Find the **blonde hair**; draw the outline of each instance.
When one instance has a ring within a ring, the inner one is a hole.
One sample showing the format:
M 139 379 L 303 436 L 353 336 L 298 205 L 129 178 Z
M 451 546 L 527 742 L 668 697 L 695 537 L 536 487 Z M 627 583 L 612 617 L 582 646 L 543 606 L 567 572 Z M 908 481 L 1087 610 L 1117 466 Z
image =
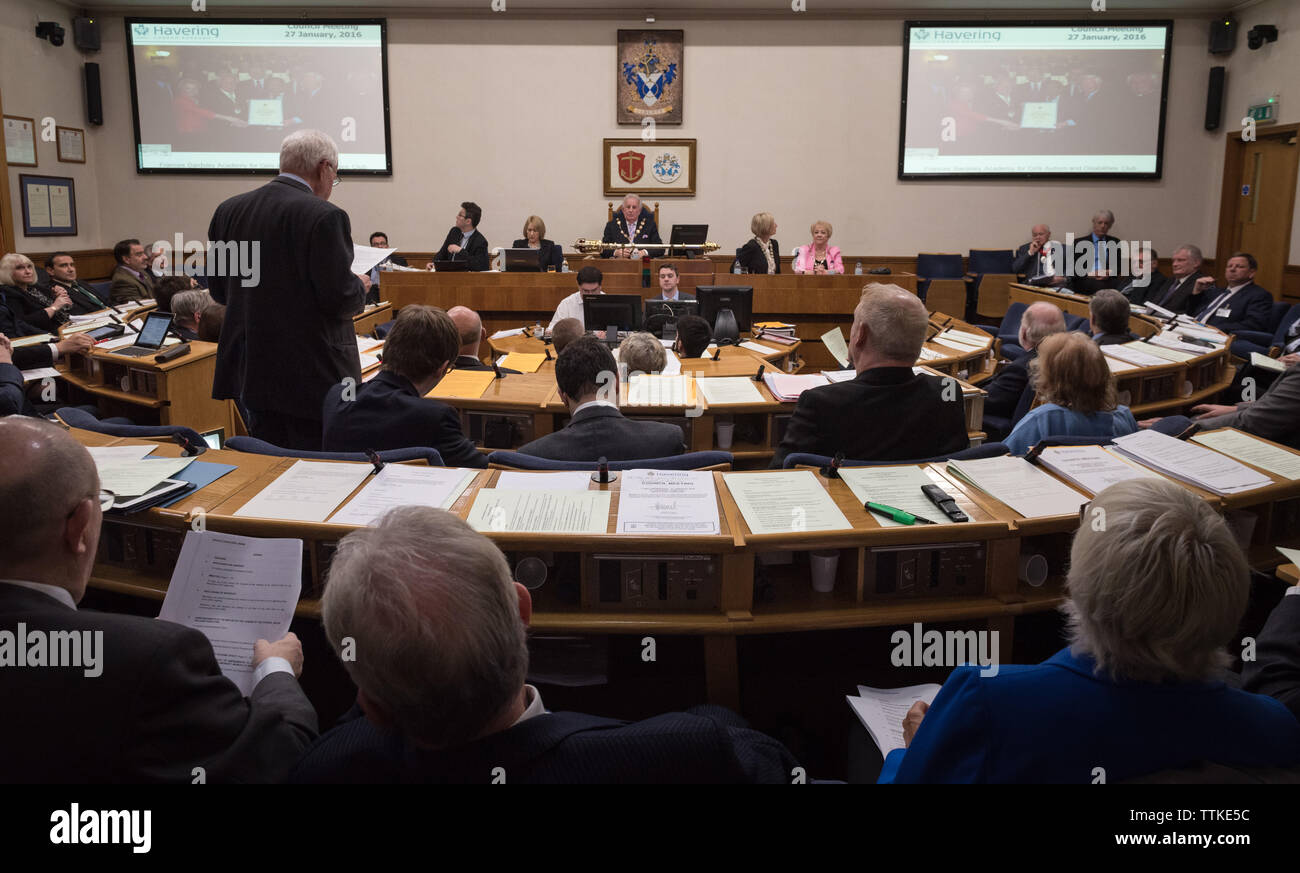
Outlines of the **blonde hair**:
M 660 341 L 650 333 L 638 332 L 630 335 L 620 343 L 619 350 L 620 362 L 626 366 L 628 372 L 660 373 L 664 368 L 667 360 L 664 348 Z
M 0 284 L 7 285 L 13 284 L 13 273 L 14 269 L 25 264 L 35 267 L 34 262 L 29 258 L 23 254 L 14 252 L 6 254 L 0 260 Z
M 1053 403 L 1086 415 L 1116 409 L 1116 389 L 1115 380 L 1099 347 L 1085 334 L 1075 331 L 1049 335 L 1038 348 L 1038 356 L 1030 365 L 1031 378 L 1038 398 L 1045 403 Z
M 760 212 L 755 214 L 751 220 L 750 232 L 757 236 L 769 235 L 773 232 L 775 225 L 775 220 L 773 214 L 766 212 Z
M 828 241 L 833 234 L 833 228 L 829 221 L 818 220 L 813 222 L 810 228 L 810 235 L 815 233 L 818 227 L 823 227 L 826 229 Z
M 544 222 L 538 215 L 530 215 L 526 220 L 524 224 L 522 234 L 526 242 L 530 226 L 536 228 L 539 235 L 539 240 L 545 237 L 546 231 L 546 227 Z

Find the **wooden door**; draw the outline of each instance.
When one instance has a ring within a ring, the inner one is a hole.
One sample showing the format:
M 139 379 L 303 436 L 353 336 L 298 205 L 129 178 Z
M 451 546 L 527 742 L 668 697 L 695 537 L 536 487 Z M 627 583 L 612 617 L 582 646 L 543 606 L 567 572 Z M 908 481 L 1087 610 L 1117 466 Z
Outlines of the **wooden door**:
M 1283 285 L 1283 274 L 1290 255 L 1290 245 L 1300 153 L 1297 137 L 1298 125 L 1288 125 L 1283 128 L 1258 128 L 1256 141 L 1242 142 L 1240 133 L 1229 135 L 1225 166 L 1216 260 L 1222 265 L 1234 251 L 1250 252 L 1258 259 L 1259 268 L 1255 281 L 1280 299 Z

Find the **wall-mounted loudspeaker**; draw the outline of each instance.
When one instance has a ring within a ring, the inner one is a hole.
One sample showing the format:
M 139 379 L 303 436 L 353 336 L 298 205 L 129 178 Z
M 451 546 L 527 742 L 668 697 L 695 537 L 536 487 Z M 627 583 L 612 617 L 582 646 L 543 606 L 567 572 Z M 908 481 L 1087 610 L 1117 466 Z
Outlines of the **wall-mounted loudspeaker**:
M 1209 35 L 1209 54 L 1228 54 L 1234 50 L 1236 40 L 1238 24 L 1235 18 L 1225 15 L 1211 20 Z
M 1224 93 L 1226 68 L 1222 66 L 1217 66 L 1210 69 L 1209 81 L 1207 91 L 1205 129 L 1210 131 L 1217 130 L 1220 126 Z
M 87 62 L 84 66 L 84 73 L 87 123 L 93 125 L 103 125 L 103 112 L 100 79 L 100 64 Z
M 73 19 L 73 26 L 74 44 L 78 50 L 90 52 L 100 51 L 101 46 L 98 20 L 92 17 L 84 16 L 78 16 Z

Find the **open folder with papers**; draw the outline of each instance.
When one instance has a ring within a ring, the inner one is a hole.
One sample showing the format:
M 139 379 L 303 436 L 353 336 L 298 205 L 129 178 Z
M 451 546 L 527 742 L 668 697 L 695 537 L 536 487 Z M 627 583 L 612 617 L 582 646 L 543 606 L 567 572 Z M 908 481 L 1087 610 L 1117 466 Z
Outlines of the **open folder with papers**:
M 1021 457 L 1004 456 L 992 458 L 960 461 L 950 460 L 946 468 L 959 478 L 1002 502 L 1025 518 L 1040 518 L 1076 514 L 1088 498 L 1035 467 Z
M 1271 485 L 1272 481 L 1269 477 L 1219 452 L 1151 430 L 1140 430 L 1132 434 L 1115 438 L 1115 445 L 1121 453 L 1161 473 L 1220 495 L 1235 494 Z

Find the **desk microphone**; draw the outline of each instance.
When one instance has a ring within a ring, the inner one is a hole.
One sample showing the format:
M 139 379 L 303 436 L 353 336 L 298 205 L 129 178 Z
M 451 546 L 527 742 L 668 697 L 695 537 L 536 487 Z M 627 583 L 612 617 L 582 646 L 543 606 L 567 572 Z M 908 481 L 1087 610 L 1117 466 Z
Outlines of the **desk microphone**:
M 606 456 L 601 456 L 597 462 L 598 466 L 596 472 L 592 473 L 591 480 L 600 484 L 607 484 L 611 483 L 617 479 L 617 473 L 612 473 L 609 469 L 609 463 Z
M 495 375 L 495 379 L 501 379 L 505 378 L 505 374 L 501 372 L 495 360 L 492 360 L 491 366 Z
M 549 347 L 544 347 L 545 360 L 548 361 L 553 360 Z
M 720 360 L 720 347 L 715 347 L 712 357 L 712 361 L 716 362 Z
M 377 452 L 372 449 L 366 449 L 364 453 L 374 467 L 374 472 L 377 474 L 381 472 L 385 465 L 385 462 L 383 462 Z
M 190 353 L 191 347 L 189 343 L 184 342 L 154 356 L 155 363 L 165 363 L 184 356 Z
M 183 433 L 177 432 L 172 435 L 172 439 L 183 449 L 184 456 L 189 457 L 193 457 L 203 453 L 207 448 L 207 444 L 201 441 L 196 444 Z
M 821 468 L 820 472 L 823 477 L 827 479 L 837 479 L 841 478 L 838 471 L 844 459 L 844 452 L 837 452 L 831 460 L 830 464 Z
M 752 377 L 753 381 L 760 382 L 763 380 L 763 375 L 766 365 L 761 363 L 755 375 Z
M 1194 422 L 1186 429 L 1177 435 L 1175 439 L 1183 440 L 1187 440 L 1202 430 L 1202 424 Z

